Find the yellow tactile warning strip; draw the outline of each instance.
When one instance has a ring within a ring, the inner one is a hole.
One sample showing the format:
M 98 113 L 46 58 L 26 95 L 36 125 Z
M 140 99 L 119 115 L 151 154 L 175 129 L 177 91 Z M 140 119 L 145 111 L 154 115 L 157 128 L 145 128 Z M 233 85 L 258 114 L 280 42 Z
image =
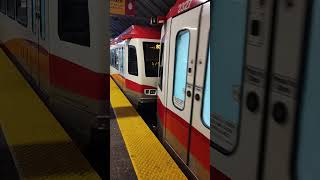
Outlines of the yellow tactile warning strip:
M 35 93 L 2 50 L 0 48 L 0 122 L 9 147 L 12 154 L 21 179 L 39 180 L 64 179 L 69 180 L 90 179 L 90 180 L 101 179 L 99 177 L 63 129 Z
M 120 130 L 126 145 L 128 152 L 137 175 L 138 179 L 162 179 L 187 179 L 180 169 L 159 141 L 132 106 L 125 96 L 112 79 L 111 78 L 110 84 L 111 103 L 116 115 Z

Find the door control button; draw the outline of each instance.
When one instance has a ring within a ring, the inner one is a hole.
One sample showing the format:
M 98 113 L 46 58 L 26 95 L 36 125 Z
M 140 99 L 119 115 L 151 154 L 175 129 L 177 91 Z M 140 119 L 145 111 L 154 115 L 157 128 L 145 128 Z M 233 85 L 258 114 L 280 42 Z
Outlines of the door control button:
M 247 96 L 246 100 L 246 104 L 249 111 L 253 113 L 257 112 L 259 108 L 259 98 L 257 94 L 253 92 L 250 92 Z
M 281 102 L 278 102 L 274 104 L 272 112 L 273 117 L 276 122 L 280 123 L 284 123 L 286 120 L 288 116 L 288 112 L 287 108 L 285 104 Z
M 191 97 L 191 91 L 187 91 L 187 96 L 190 97 Z
M 201 95 L 197 94 L 196 93 L 195 98 L 198 102 L 200 100 L 200 96 Z

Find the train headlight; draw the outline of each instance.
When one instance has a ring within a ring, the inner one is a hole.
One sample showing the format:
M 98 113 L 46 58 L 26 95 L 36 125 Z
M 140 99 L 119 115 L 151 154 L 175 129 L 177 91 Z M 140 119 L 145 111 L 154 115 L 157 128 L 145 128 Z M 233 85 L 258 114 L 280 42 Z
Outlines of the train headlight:
M 155 89 L 145 89 L 144 92 L 145 95 L 156 95 L 156 91 L 158 90 Z

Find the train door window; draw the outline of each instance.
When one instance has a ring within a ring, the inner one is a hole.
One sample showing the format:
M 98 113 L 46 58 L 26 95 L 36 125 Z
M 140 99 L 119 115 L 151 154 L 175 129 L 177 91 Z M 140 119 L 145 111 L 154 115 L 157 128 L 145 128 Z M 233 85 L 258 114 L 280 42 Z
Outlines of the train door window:
M 137 57 L 136 48 L 134 46 L 130 45 L 128 47 L 128 73 L 131 75 L 138 76 L 138 68 Z
M 84 46 L 90 46 L 90 30 L 89 19 L 88 0 L 59 0 L 58 11 L 58 30 L 59 36 L 62 41 L 64 41 Z
M 159 55 L 160 45 L 159 43 L 151 42 L 143 42 L 144 57 L 145 67 L 145 73 L 146 77 L 158 77 L 158 71 Z
M 214 39 L 211 56 L 212 60 L 211 78 L 213 83 L 211 86 L 211 95 L 212 103 L 210 104 L 212 108 L 212 123 L 211 138 L 215 145 L 216 150 L 226 153 L 230 153 L 234 151 L 237 145 L 240 120 L 240 115 L 241 107 L 240 98 L 242 83 L 243 71 L 243 67 L 245 63 L 245 54 L 244 56 L 245 49 L 246 9 L 245 1 L 238 6 L 232 5 L 229 3 L 223 1 L 223 3 L 219 3 L 212 11 L 214 12 L 212 23 L 214 21 L 211 39 Z M 225 11 L 230 8 L 236 12 L 226 15 Z M 239 16 L 236 22 L 231 22 L 235 14 Z M 225 18 L 228 18 L 227 24 Z
M 45 23 L 46 15 L 45 16 L 46 12 L 45 14 L 46 7 L 45 0 L 40 0 L 40 16 L 41 14 L 40 23 L 40 35 L 43 40 L 45 39 L 46 35 L 46 21 Z
M 173 103 L 177 108 L 181 110 L 184 109 L 185 103 L 187 75 L 188 58 L 189 54 L 189 50 L 190 32 L 187 30 L 182 30 L 184 31 L 180 31 L 177 35 L 176 41 L 175 60 L 174 81 L 173 92 L 174 90 L 173 99 Z
M 7 3 L 7 15 L 11 18 L 15 19 L 15 0 L 8 0 Z
M 0 0 L 0 11 L 5 14 L 6 13 L 7 1 L 8 0 Z
M 320 124 L 319 118 L 320 114 L 319 108 L 320 104 L 320 98 L 319 94 L 320 88 L 319 78 L 318 78 L 320 74 L 319 69 L 320 63 L 319 59 L 320 53 L 319 49 L 320 43 L 320 0 L 315 0 L 313 3 L 311 17 L 310 33 L 307 54 L 305 68 L 305 74 L 302 82 L 303 86 L 301 93 L 302 96 L 299 105 L 301 106 L 299 109 L 300 112 L 298 117 L 296 129 L 297 134 L 295 154 L 296 158 L 293 172 L 297 180 L 301 180 L 320 179 L 319 169 L 320 155 L 319 156 L 320 148 L 320 144 L 319 140 L 320 132 L 319 130 Z
M 27 6 L 27 0 L 16 0 L 16 18 L 19 23 L 25 26 L 27 26 L 28 21 Z
M 202 111 L 202 120 L 204 124 L 206 127 L 210 127 L 210 46 L 208 52 L 208 57 L 207 61 L 206 74 L 205 81 L 204 96 Z
M 162 83 L 163 79 L 163 66 L 164 50 L 164 42 L 163 42 L 165 38 L 163 38 L 163 40 L 161 42 L 160 52 L 160 56 L 159 61 L 160 61 L 159 68 L 159 86 L 160 90 L 162 90 L 163 82 Z

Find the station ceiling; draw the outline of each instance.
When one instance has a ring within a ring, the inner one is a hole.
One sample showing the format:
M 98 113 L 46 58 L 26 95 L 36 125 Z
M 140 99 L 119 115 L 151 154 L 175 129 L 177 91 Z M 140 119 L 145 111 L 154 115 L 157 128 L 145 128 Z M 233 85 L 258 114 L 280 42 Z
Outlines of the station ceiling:
M 136 16 L 119 16 L 115 15 L 111 16 L 111 26 L 112 38 L 116 37 L 129 27 L 134 24 L 137 25 L 142 25 L 149 26 L 150 18 L 150 17 L 155 16 L 165 16 L 176 1 L 177 0 L 137 0 L 135 1 L 136 7 Z

